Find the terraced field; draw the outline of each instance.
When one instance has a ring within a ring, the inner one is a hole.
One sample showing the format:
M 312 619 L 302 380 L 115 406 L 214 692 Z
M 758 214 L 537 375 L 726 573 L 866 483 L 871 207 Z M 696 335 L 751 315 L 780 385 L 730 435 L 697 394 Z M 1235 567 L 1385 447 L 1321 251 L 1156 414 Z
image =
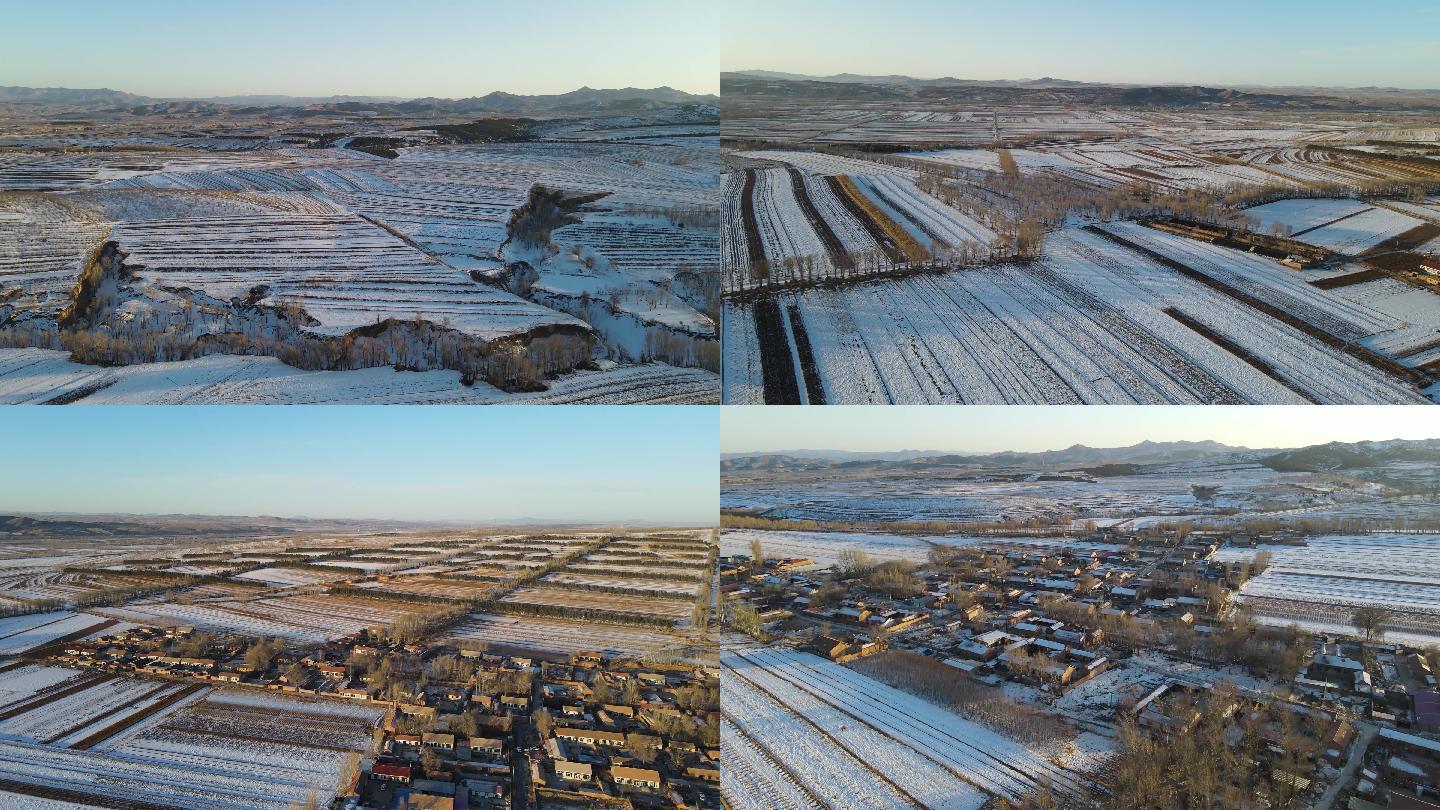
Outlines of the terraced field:
M 602 364 L 602 370 L 573 372 L 553 380 L 546 391 L 510 394 L 480 381 L 464 387 L 459 372 L 438 370 L 415 372 L 378 368 L 343 371 L 307 371 L 288 366 L 276 358 L 218 355 L 190 360 L 107 368 L 75 363 L 63 352 L 45 349 L 0 349 L 0 404 L 314 404 L 337 403 L 378 404 L 714 404 L 718 395 L 714 373 L 656 363 L 637 365 Z
M 320 334 L 339 335 L 392 318 L 403 320 L 422 316 L 485 340 L 561 325 L 581 326 L 581 322 L 499 289 L 475 283 L 467 274 L 446 266 L 358 216 L 277 214 L 234 220 L 175 220 L 117 225 L 110 234 L 145 281 L 168 287 L 193 289 L 222 300 L 246 297 L 255 287 L 265 288 L 268 294 L 252 301 L 261 305 L 286 301 L 300 305 L 313 320 L 306 328 Z
M 429 144 L 402 149 L 390 160 L 328 142 L 304 149 L 275 134 L 238 141 L 166 134 L 147 139 L 143 150 L 123 143 L 66 143 L 67 153 L 12 148 L 0 162 L 0 330 L 5 345 L 47 348 L 82 344 L 74 358 L 94 363 L 95 380 L 67 389 L 64 379 L 27 379 L 43 401 L 90 395 L 109 386 L 130 367 L 220 353 L 277 356 L 298 369 L 346 371 L 390 367 L 457 372 L 501 386 L 476 396 L 449 373 L 418 384 L 341 386 L 314 400 L 484 403 L 529 394 L 527 401 L 546 403 L 550 377 L 599 365 L 618 366 L 613 384 L 589 377 L 558 400 L 597 402 L 715 402 L 717 396 L 718 334 L 712 316 L 718 296 L 717 151 L 685 136 L 714 122 L 681 126 L 668 143 L 611 138 L 603 119 L 571 121 L 593 136 L 576 143 Z M 555 245 L 595 258 L 596 273 L 571 272 L 557 262 L 520 269 L 506 249 L 509 220 L 537 186 L 592 198 L 575 222 L 554 230 Z M 137 399 L 187 397 L 187 381 L 161 391 L 168 375 L 155 375 Z M 206 394 L 227 402 L 247 392 L 212 387 Z M 650 361 L 671 363 L 678 373 L 655 369 Z

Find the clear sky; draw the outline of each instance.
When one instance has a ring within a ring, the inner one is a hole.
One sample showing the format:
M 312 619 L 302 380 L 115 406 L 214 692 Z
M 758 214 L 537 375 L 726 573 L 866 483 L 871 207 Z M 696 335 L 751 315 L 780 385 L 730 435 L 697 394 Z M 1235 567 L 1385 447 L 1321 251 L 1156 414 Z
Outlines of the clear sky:
M 251 94 L 315 96 L 338 94 L 354 95 L 468 97 L 499 90 L 520 94 L 552 94 L 587 86 L 598 88 L 670 86 L 693 93 L 718 93 L 719 3 L 640 0 L 507 2 L 503 0 L 263 0 L 216 2 L 209 0 L 0 0 L 0 85 L 115 89 L 159 98 Z
M 867 451 L 932 450 L 965 452 L 1038 451 L 1061 449 L 1077 444 L 1095 447 L 1122 447 L 1145 441 L 1211 440 L 1253 448 L 1296 447 L 1339 441 L 1440 438 L 1440 411 L 1428 406 L 1008 406 L 775 407 L 722 407 L 721 444 L 722 452 L 772 452 L 797 449 Z
M 5 439 L 5 461 L 0 466 L 0 512 L 174 513 L 404 519 L 496 523 L 528 518 L 569 522 L 654 522 L 711 526 L 718 516 L 718 418 L 713 407 L 526 407 L 456 408 L 432 407 L 245 407 L 109 408 L 105 409 L 7 408 L 0 417 Z
M 905 0 L 879 3 L 856 0 L 726 0 L 721 65 L 726 70 L 763 69 L 819 75 L 845 72 L 982 79 L 1059 78 L 1096 82 L 1440 87 L 1440 0 L 1212 0 L 1201 4 L 1150 0 L 1033 0 L 1021 3 L 968 0 Z

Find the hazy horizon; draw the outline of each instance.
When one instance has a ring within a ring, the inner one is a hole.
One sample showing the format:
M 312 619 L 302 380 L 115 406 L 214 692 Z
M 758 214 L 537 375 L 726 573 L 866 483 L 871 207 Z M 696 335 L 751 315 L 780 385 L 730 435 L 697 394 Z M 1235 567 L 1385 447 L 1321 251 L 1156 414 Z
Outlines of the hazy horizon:
M 1137 0 L 1100 0 L 1085 4 L 1043 0 L 1024 9 L 965 0 L 919 0 L 887 7 L 881 15 L 857 0 L 797 0 L 784 4 L 736 0 L 725 15 L 721 67 L 723 71 L 766 70 L 824 76 L 842 73 L 997 80 L 1048 77 L 1102 83 L 1349 87 L 1440 88 L 1440 39 L 1411 33 L 1440 28 L 1440 3 L 1428 0 L 1371 4 L 1360 13 L 1350 4 L 1291 0 L 1262 4 L 1217 0 L 1199 14 L 1188 6 L 1144 3 Z
M 133 95 L 172 101 L 179 101 L 213 99 L 266 97 L 300 99 L 317 98 L 370 98 L 393 99 L 400 101 L 408 101 L 423 98 L 444 98 L 454 100 L 458 97 L 429 94 L 414 96 L 395 96 L 391 95 L 355 93 L 351 94 L 311 94 L 299 95 L 280 93 L 256 93 L 243 92 L 220 95 L 188 96 L 152 96 L 138 93 L 130 93 Z M 630 89 L 646 91 L 662 89 L 665 85 L 659 85 L 652 87 L 598 87 L 578 86 L 557 93 L 513 94 L 520 95 L 553 96 L 587 89 L 596 90 L 619 91 Z M 28 85 L 0 85 L 0 86 L 23 87 L 39 90 L 99 91 L 132 92 L 125 88 L 117 87 L 43 87 Z M 497 87 L 493 92 L 510 92 Z M 488 94 L 483 93 L 468 97 L 478 97 Z M 706 95 L 697 93 L 691 95 Z
M 718 38 L 712 5 L 688 6 L 641 0 L 603 6 L 570 0 L 552 0 L 542 6 L 453 0 L 423 0 L 401 6 L 369 0 L 317 0 L 304 4 L 257 0 L 237 14 L 234 7 L 167 0 L 136 0 L 124 4 L 81 0 L 57 5 L 25 5 L 23 12 L 12 10 L 0 35 L 0 50 L 12 56 L 0 70 L 0 85 L 84 89 L 111 89 L 156 98 L 203 98 L 239 95 L 444 97 L 463 98 L 501 91 L 522 95 L 558 94 L 581 88 L 669 87 L 693 93 L 718 94 Z M 223 58 L 227 45 L 236 49 L 234 60 Z
M 1008 82 L 1025 82 L 1045 79 L 1080 82 L 1086 84 L 1113 86 L 1169 86 L 1182 87 L 1207 85 L 1228 88 L 1271 88 L 1276 89 L 1303 88 L 1339 90 L 1382 89 L 1420 91 L 1440 91 L 1440 85 L 1433 87 L 1406 87 L 1367 85 L 1316 85 L 1215 82 L 1211 83 L 1181 80 L 1145 82 L 1135 81 L 1086 81 L 1063 75 L 1033 75 L 980 78 L 963 75 L 931 75 L 919 76 L 896 72 L 880 73 L 842 71 L 823 74 L 805 74 L 762 67 L 750 68 L 726 68 L 721 72 L 741 74 L 778 73 L 808 76 L 815 79 L 828 79 L 835 76 L 846 75 L 869 77 L 900 77 L 921 81 L 932 81 L 940 79 L 997 83 Z
M 179 514 L 246 517 L 299 515 L 328 520 L 435 521 L 479 526 L 534 521 L 586 524 L 647 523 L 711 525 L 718 514 L 716 416 L 707 408 L 566 407 L 562 408 L 454 408 L 419 406 L 386 408 L 111 407 L 102 420 L 83 409 L 16 409 L 7 422 L 11 463 L 0 469 L 0 513 Z
M 979 453 L 1055 451 L 1079 444 L 1097 448 L 1127 447 L 1145 441 L 1211 441 L 1248 448 L 1295 448 L 1326 443 L 1440 438 L 1440 424 L 1426 408 L 1397 408 L 1393 406 L 1127 406 L 1003 405 L 954 408 L 931 406 L 889 406 L 882 409 L 859 407 L 769 408 L 762 406 L 730 406 L 721 409 L 721 453 L 782 453 L 786 451 L 900 452 L 908 449 Z

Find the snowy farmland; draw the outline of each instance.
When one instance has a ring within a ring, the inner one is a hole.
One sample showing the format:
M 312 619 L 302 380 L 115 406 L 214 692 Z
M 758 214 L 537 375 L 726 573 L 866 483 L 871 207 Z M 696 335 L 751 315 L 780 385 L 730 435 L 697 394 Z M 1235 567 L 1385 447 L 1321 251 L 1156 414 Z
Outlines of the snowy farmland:
M 1429 360 L 1427 343 L 1440 336 L 1440 296 L 1416 288 L 1408 299 L 1380 300 L 1315 287 L 1273 261 L 1127 223 L 1109 223 L 1098 231 L 1067 229 L 1051 234 L 1040 261 L 780 292 L 762 299 L 727 300 L 722 323 L 728 339 L 723 376 L 725 402 L 736 404 L 795 402 L 850 404 L 889 403 L 1102 403 L 1106 404 L 1219 403 L 1426 403 L 1418 385 L 1424 370 L 1405 371 Z M 1190 268 L 1185 274 L 1137 249 L 1152 251 Z M 1373 345 L 1380 358 L 1346 347 L 1353 340 Z
M 1412 160 L 1402 144 L 1385 145 L 1381 133 L 1410 130 L 1359 116 L 1320 121 L 1273 121 L 1244 110 L 1211 112 L 1151 106 L 1057 107 L 1048 90 L 1005 90 L 1045 96 L 1017 109 L 907 96 L 836 98 L 783 82 L 730 75 L 737 89 L 723 128 L 726 166 L 721 183 L 723 306 L 722 402 L 733 404 L 1390 404 L 1433 401 L 1440 375 L 1440 289 L 1415 274 L 1415 251 L 1440 241 L 1440 218 L 1420 194 L 1440 180 L 1434 161 Z M 1291 239 L 1259 253 L 1141 226 L 1171 217 L 1223 223 L 1265 238 Z M 1325 258 L 1318 267 L 1286 259 L 1313 250 Z
M 37 613 L 0 619 L 0 656 L 18 655 L 62 639 L 80 638 L 100 632 L 113 623 L 100 616 L 66 611 Z
M 391 623 L 409 610 L 402 602 L 323 594 L 273 597 L 261 592 L 252 596 L 213 599 L 187 604 L 160 599 L 138 600 L 121 607 L 99 609 L 99 613 L 119 619 L 151 625 L 168 626 L 192 626 L 207 630 L 279 637 L 289 639 L 318 642 L 351 634 L 371 626 Z
M 1348 633 L 1355 632 L 1349 621 L 1352 610 L 1359 605 L 1380 605 L 1395 613 L 1388 625 L 1387 638 L 1428 646 L 1440 638 L 1440 535 L 1394 535 L 1380 533 L 1364 535 L 1310 537 L 1304 546 L 1275 546 L 1252 548 L 1222 548 L 1213 557 L 1222 560 L 1248 559 L 1261 549 L 1273 555 L 1270 568 L 1244 585 L 1239 598 L 1252 607 L 1259 620 L 1274 624 L 1296 624 L 1309 629 Z
M 1208 515 L 1218 519 L 1237 513 L 1298 516 L 1352 504 L 1387 503 L 1381 493 L 1366 489 L 1315 487 L 1308 473 L 1280 473 L 1247 459 L 1222 458 L 1141 466 L 1126 475 L 1092 476 L 1072 471 L 1020 468 L 980 462 L 950 470 L 944 478 L 932 478 L 909 471 L 837 473 L 818 483 L 793 476 L 728 473 L 722 479 L 721 508 L 744 510 L 779 519 L 884 522 L 923 520 L 978 522 L 1070 519 L 1123 523 L 1140 519 L 1175 519 Z M 871 555 L 923 559 L 929 543 L 957 545 L 975 541 L 957 536 L 887 535 L 877 529 L 876 534 L 767 532 L 761 537 L 768 554 L 830 558 L 848 543 L 856 542 Z M 725 530 L 721 539 L 730 553 L 743 553 L 748 546 L 751 530 Z M 1217 487 L 1215 496 L 1204 502 L 1197 500 L 1191 486 L 1199 482 Z M 801 553 L 812 534 L 820 537 L 820 547 L 812 554 Z
M 64 352 L 46 349 L 0 349 L 0 403 L 7 404 L 224 404 L 704 404 L 714 402 L 715 376 L 705 370 L 658 364 L 617 364 L 602 360 L 597 371 L 579 371 L 554 379 L 546 392 L 508 393 L 479 380 L 469 387 L 462 385 L 460 372 L 447 370 L 399 371 L 387 367 L 337 371 L 307 371 L 288 366 L 276 358 L 220 355 L 188 360 L 106 368 L 72 362 Z
M 1062 766 L 982 726 L 846 668 L 810 654 L 740 642 L 727 642 L 720 658 L 728 686 L 722 693 L 722 709 L 732 729 L 730 744 L 741 751 L 743 779 L 728 788 L 748 802 L 750 785 L 795 781 L 827 803 L 843 806 L 979 808 L 995 796 L 1014 801 L 1048 783 L 1066 804 L 1080 805 L 1099 790 L 1087 775 Z
M 48 135 L 13 144 L 0 163 L 0 332 L 6 345 L 69 350 L 95 375 L 111 383 L 153 363 L 221 355 L 280 358 L 291 372 L 353 372 L 401 366 L 427 378 L 326 380 L 324 390 L 276 397 L 277 401 L 377 401 L 503 402 L 515 394 L 542 403 L 578 371 L 587 401 L 715 401 L 718 397 L 718 151 L 693 132 L 716 127 L 712 120 L 672 125 L 673 109 L 652 113 L 665 124 L 651 138 L 624 134 L 645 129 L 646 116 L 552 120 L 532 140 L 516 143 L 447 142 L 432 130 L 399 130 L 399 148 L 386 155 L 347 147 L 351 139 L 269 131 L 236 143 L 156 131 L 137 139 L 66 139 L 62 154 Z M 585 200 L 580 211 L 543 229 L 558 259 L 538 262 L 512 242 L 509 224 L 538 188 Z M 149 401 L 195 394 L 184 374 L 172 389 L 156 374 L 119 401 Z M 67 395 L 63 375 L 21 381 L 41 401 Z M 243 389 L 208 388 L 205 394 L 220 401 L 249 400 Z M 142 118 L 119 125 L 131 136 L 147 126 Z M 374 128 L 365 121 L 347 121 L 340 127 Z M 613 373 L 596 378 L 597 363 Z
M 960 541 L 946 537 L 924 537 L 908 535 L 890 535 L 877 533 L 800 532 L 736 529 L 726 529 L 721 531 L 721 554 L 726 555 L 750 555 L 752 542 L 760 542 L 766 558 L 809 558 L 816 570 L 833 566 L 838 562 L 840 553 L 848 549 L 864 552 L 870 561 L 875 563 L 898 559 L 923 562 L 934 544 L 955 544 Z
M 608 654 L 637 657 L 674 647 L 677 643 L 676 635 L 661 630 L 611 625 L 598 632 L 595 623 L 528 617 L 474 614 L 470 620 L 456 627 L 448 636 L 455 641 L 497 648 L 509 648 L 567 654 L 597 649 Z
M 206 810 L 249 810 L 253 808 L 288 808 L 311 792 L 322 797 L 334 794 L 336 769 L 347 751 L 362 751 L 381 710 L 367 707 L 213 689 L 200 685 L 84 673 L 73 670 L 29 665 L 6 673 L 7 699 L 0 714 L 0 774 L 12 795 L 70 796 L 113 801 L 165 801 L 168 805 Z

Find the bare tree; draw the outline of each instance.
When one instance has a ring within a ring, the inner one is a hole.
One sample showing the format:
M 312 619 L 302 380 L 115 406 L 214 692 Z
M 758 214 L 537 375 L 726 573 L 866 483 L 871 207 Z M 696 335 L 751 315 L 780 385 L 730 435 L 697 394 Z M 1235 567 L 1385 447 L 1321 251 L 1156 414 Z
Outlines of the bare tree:
M 1356 608 L 1351 617 L 1351 625 L 1363 633 L 1367 641 L 1383 640 L 1386 630 L 1384 626 L 1394 615 L 1389 609 L 1376 605 L 1364 605 Z

